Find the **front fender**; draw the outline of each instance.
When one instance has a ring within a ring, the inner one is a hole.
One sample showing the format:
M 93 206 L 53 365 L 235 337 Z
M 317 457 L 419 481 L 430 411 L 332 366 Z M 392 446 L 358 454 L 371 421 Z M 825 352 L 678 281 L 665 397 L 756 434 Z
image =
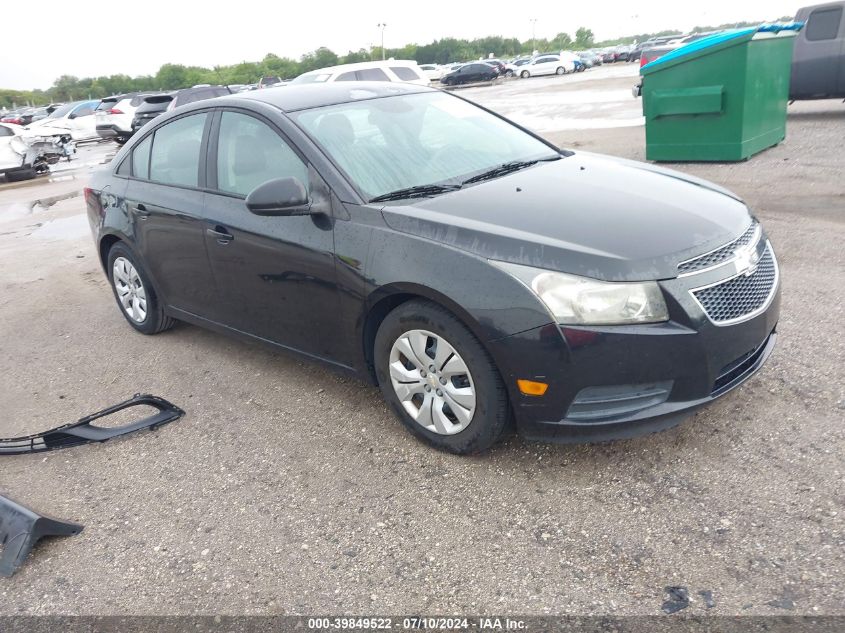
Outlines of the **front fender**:
M 524 284 L 492 265 L 484 258 L 427 239 L 385 229 L 375 231 L 370 246 L 366 269 L 365 308 L 367 312 L 380 301 L 391 294 L 410 294 L 425 297 L 450 310 L 464 322 L 481 341 L 491 341 L 548 324 L 553 320 L 543 304 Z M 401 259 L 396 257 L 397 252 L 404 255 Z

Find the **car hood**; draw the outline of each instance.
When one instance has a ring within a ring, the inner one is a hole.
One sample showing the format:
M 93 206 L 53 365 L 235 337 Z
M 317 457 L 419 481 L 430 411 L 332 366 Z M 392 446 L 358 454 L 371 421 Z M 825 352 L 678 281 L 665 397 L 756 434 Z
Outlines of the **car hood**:
M 633 281 L 675 278 L 679 262 L 723 245 L 741 235 L 752 221 L 745 203 L 728 191 L 704 180 L 648 164 L 579 152 L 552 162 L 541 163 L 512 174 L 440 196 L 396 205 L 386 205 L 382 210 L 385 221 L 392 229 L 435 241 L 488 258 L 612 281 Z
M 70 127 L 59 122 L 55 123 L 43 123 L 39 121 L 24 128 L 22 132 L 22 136 L 34 137 L 41 136 L 68 135 L 71 131 Z

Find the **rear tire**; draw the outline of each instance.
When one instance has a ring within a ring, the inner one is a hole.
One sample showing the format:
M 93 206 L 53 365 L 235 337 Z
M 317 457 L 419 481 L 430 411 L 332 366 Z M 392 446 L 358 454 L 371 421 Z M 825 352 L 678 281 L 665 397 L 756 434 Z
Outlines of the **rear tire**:
M 115 142 L 119 145 L 121 146 L 125 144 L 129 139 L 126 137 L 119 136 L 115 138 Z
M 377 333 L 374 346 L 374 358 L 377 378 L 384 397 L 401 421 L 413 434 L 439 449 L 458 454 L 472 454 L 487 450 L 501 438 L 510 420 L 510 411 L 506 389 L 492 359 L 469 329 L 451 313 L 442 307 L 426 300 L 414 300 L 401 305 L 386 316 Z
M 137 331 L 148 335 L 157 334 L 173 327 L 177 321 L 166 315 L 147 274 L 134 254 L 122 242 L 116 242 L 110 250 L 107 261 L 108 278 L 121 313 L 129 324 Z

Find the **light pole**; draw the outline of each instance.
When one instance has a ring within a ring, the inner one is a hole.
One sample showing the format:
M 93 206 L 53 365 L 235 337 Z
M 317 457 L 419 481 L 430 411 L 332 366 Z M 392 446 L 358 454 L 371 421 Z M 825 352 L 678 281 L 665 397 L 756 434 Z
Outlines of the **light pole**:
M 529 20 L 531 22 L 532 26 L 532 50 L 531 52 L 533 56 L 536 47 L 535 41 L 536 37 L 536 26 L 537 20 L 538 19 L 534 18 Z
M 384 61 L 385 60 L 384 37 L 384 30 L 387 25 L 386 23 L 379 23 L 378 22 L 377 27 L 381 29 L 381 44 L 382 60 Z

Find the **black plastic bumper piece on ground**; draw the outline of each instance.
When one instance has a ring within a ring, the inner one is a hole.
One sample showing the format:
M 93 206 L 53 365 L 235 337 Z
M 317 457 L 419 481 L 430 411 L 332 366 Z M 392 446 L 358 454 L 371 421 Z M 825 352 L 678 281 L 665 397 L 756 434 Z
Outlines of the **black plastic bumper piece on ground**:
M 42 515 L 0 495 L 0 545 L 2 545 L 2 556 L 0 556 L 0 576 L 9 577 L 23 564 L 34 546 L 41 538 L 51 536 L 70 536 L 80 533 L 83 529 L 82 525 L 63 521 Z
M 36 453 L 71 447 L 94 442 L 100 442 L 148 428 L 152 430 L 181 418 L 185 412 L 163 398 L 151 395 L 136 394 L 133 398 L 82 418 L 77 422 L 64 425 L 42 433 L 14 438 L 0 439 L 0 456 L 19 454 Z M 91 424 L 96 420 L 135 406 L 152 406 L 157 412 L 142 419 L 125 425 L 113 427 L 102 427 Z

